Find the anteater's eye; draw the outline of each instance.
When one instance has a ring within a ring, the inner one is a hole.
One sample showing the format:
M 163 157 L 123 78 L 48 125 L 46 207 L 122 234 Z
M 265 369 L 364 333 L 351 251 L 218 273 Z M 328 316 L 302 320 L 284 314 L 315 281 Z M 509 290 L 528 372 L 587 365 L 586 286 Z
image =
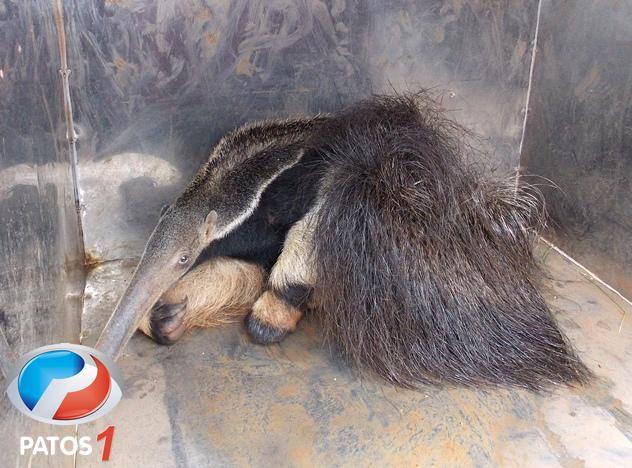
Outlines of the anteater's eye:
M 189 260 L 189 259 L 188 255 L 182 255 L 179 259 L 178 263 L 182 265 L 186 264 Z

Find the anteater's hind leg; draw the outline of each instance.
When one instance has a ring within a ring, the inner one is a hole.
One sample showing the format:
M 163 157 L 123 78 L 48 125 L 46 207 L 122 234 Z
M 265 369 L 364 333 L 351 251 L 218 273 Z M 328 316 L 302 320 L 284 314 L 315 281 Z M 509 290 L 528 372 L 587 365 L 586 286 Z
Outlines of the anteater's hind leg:
M 312 263 L 312 241 L 314 209 L 289 230 L 281 254 L 272 269 L 265 292 L 257 299 L 252 308 L 252 313 L 246 317 L 246 327 L 253 341 L 260 344 L 269 344 L 281 341 L 289 332 L 294 331 L 303 313 L 302 308 L 310 296 L 314 279 Z
M 251 308 L 263 290 L 265 272 L 260 266 L 248 262 L 222 257 L 218 257 L 201 264 L 186 274 L 167 291 L 140 324 L 140 330 L 161 344 L 171 344 L 181 337 L 185 330 L 194 327 L 211 327 L 241 320 Z

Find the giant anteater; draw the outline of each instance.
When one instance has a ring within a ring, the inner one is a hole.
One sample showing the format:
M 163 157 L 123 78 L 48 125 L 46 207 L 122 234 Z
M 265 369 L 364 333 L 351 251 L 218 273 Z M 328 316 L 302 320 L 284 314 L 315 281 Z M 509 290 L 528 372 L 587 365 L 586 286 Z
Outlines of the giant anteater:
M 590 375 L 560 332 L 537 286 L 541 276 L 531 251 L 543 221 L 541 199 L 534 188 L 510 180 L 496 181 L 481 173 L 465 159 L 464 131 L 440 112 L 428 92 L 410 95 L 376 96 L 333 115 L 259 122 L 241 127 L 223 138 L 185 191 L 164 210 L 130 283 L 98 345 L 116 356 L 137 325 L 161 343 L 174 343 L 187 327 L 213 325 L 245 316 L 246 328 L 255 343 L 277 343 L 295 328 L 306 308 L 316 314 L 324 332 L 350 362 L 402 387 L 416 387 L 421 384 L 514 385 L 539 390 L 553 384 L 582 382 Z

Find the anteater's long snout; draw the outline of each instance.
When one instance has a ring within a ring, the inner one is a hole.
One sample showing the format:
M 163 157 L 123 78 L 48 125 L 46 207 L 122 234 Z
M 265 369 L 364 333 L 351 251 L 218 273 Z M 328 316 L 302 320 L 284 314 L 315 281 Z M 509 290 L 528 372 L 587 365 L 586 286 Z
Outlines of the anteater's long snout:
M 134 274 L 127 289 L 121 298 L 98 340 L 96 348 L 113 359 L 117 359 L 136 329 L 141 320 L 158 300 L 166 288 L 158 278 L 151 278 L 143 269 L 142 261 Z

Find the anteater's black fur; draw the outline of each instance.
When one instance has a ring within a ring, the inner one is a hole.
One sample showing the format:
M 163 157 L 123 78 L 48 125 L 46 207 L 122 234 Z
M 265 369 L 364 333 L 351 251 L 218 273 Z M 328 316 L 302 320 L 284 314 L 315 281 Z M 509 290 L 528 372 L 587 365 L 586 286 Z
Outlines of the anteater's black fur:
M 403 387 L 416 387 L 430 382 L 470 385 L 515 385 L 537 390 L 553 384 L 582 382 L 589 372 L 571 350 L 538 289 L 539 272 L 531 250 L 543 221 L 541 201 L 533 189 L 515 187 L 515 181 L 495 182 L 485 177 L 464 161 L 463 130 L 441 114 L 425 92 L 413 96 L 375 97 L 333 117 L 314 144 L 322 150 L 326 163 L 319 195 L 320 207 L 314 229 L 316 284 L 312 295 L 327 335 L 351 362 Z

